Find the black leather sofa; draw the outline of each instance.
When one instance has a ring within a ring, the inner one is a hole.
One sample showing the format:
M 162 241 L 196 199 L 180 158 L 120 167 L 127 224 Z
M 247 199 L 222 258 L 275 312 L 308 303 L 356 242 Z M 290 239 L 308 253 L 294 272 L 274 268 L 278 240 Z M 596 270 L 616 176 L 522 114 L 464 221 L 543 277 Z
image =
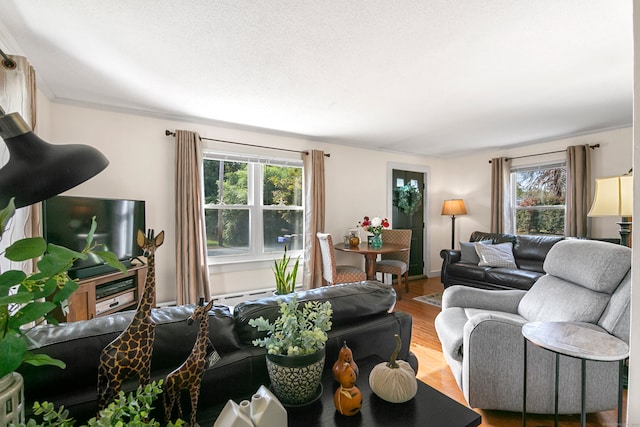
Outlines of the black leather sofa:
M 103 348 L 126 328 L 134 312 L 130 311 L 83 321 L 36 327 L 27 334 L 33 341 L 34 352 L 47 354 L 66 362 L 67 368 L 22 366 L 19 371 L 24 377 L 26 410 L 29 415 L 34 401 L 49 401 L 58 406 L 62 404 L 81 425 L 97 413 L 96 379 L 99 354 Z M 332 326 L 326 348 L 325 369 L 330 369 L 337 358 L 340 347 L 346 341 L 356 359 L 376 355 L 387 360 L 395 348 L 394 334 L 399 334 L 402 340 L 402 349 L 399 357 L 410 362 L 417 372 L 418 360 L 409 350 L 412 330 L 412 317 L 406 313 L 393 311 L 396 298 L 394 289 L 375 280 L 321 288 L 297 293 L 299 302 L 331 300 L 333 311 Z M 238 304 L 232 312 L 228 306 L 216 305 L 209 313 L 209 336 L 221 359 L 204 373 L 198 410 L 255 393 L 260 384 L 269 384 L 263 348 L 253 346 L 251 342 L 260 333 L 248 324 L 249 319 L 260 317 L 275 319 L 279 314 L 276 296 Z M 152 314 L 157 326 L 152 359 L 152 380 L 164 379 L 166 375 L 182 363 L 190 352 L 197 334 L 197 325 L 188 326 L 186 321 L 194 306 L 177 306 L 153 309 Z M 122 387 L 126 391 L 133 390 L 138 386 L 136 378 Z M 182 408 L 191 408 L 185 399 Z M 155 419 L 165 420 L 159 413 Z
M 488 233 L 475 230 L 471 235 L 469 241 L 474 242 L 489 241 L 493 244 L 509 242 L 513 244 L 513 255 L 518 268 L 514 269 L 498 267 L 479 266 L 469 262 L 462 262 L 461 250 L 441 250 L 440 255 L 443 260 L 441 271 L 441 281 L 445 288 L 454 285 L 464 285 L 486 289 L 515 289 L 528 290 L 538 278 L 544 275 L 543 265 L 547 254 L 553 245 L 565 238 L 560 236 L 549 236 L 517 235 L 502 233 Z

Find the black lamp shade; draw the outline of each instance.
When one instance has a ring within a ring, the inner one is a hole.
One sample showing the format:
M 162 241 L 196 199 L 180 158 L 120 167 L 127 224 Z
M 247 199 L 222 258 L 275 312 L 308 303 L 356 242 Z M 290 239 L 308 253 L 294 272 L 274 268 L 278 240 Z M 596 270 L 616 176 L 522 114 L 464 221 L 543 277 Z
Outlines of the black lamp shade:
M 47 143 L 32 132 L 32 130 L 16 136 L 4 139 L 9 151 L 10 157 L 6 165 L 0 169 L 0 207 L 6 206 L 11 198 L 15 197 L 16 208 L 27 206 L 52 197 L 76 186 L 94 176 L 104 169 L 109 163 L 106 157 L 96 149 L 89 146 L 76 144 L 68 145 L 56 145 Z

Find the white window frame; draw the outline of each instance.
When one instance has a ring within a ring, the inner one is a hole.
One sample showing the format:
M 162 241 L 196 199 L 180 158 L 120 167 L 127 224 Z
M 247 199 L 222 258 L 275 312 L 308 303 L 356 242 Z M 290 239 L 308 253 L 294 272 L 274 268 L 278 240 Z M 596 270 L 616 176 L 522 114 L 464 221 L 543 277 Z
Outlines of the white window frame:
M 261 156 L 254 156 L 243 154 L 230 154 L 209 150 L 205 150 L 203 154 L 203 160 L 213 160 L 231 162 L 240 162 L 247 163 L 247 180 L 248 184 L 247 195 L 247 205 L 231 205 L 205 204 L 203 209 L 230 209 L 249 210 L 249 251 L 241 255 L 224 255 L 208 256 L 208 263 L 213 266 L 218 265 L 232 264 L 257 263 L 261 269 L 266 265 L 265 261 L 269 261 L 270 267 L 274 259 L 282 256 L 284 251 L 265 252 L 264 247 L 263 224 L 263 211 L 274 210 L 291 210 L 302 211 L 304 216 L 304 195 L 302 199 L 302 206 L 263 206 L 263 170 L 265 165 L 286 166 L 303 168 L 303 161 L 301 160 Z M 287 251 L 288 255 L 294 259 L 300 255 L 301 263 L 304 249 Z M 303 226 L 302 242 L 305 239 Z M 303 172 L 303 189 L 304 187 L 304 170 Z
M 516 215 L 518 210 L 539 210 L 539 211 L 555 209 L 562 209 L 564 214 L 564 221 L 566 225 L 566 195 L 567 191 L 565 187 L 565 205 L 553 205 L 535 206 L 528 208 L 518 208 L 516 205 L 517 182 L 516 177 L 516 173 L 545 169 L 558 168 L 567 168 L 566 161 L 550 161 L 552 162 L 547 162 L 518 166 L 512 165 L 510 172 L 510 199 L 509 203 L 510 209 L 511 230 L 506 231 L 514 234 L 517 233 Z

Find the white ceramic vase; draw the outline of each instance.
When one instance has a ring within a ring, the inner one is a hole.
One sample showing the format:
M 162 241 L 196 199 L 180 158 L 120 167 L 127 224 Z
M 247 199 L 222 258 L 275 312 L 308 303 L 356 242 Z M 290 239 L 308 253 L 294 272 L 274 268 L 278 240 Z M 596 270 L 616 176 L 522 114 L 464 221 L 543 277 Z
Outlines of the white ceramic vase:
M 273 393 L 269 389 L 262 385 L 252 397 L 250 405 L 250 415 L 255 427 L 287 426 L 287 412 L 281 403 Z
M 229 400 L 214 423 L 214 427 L 255 427 L 251 419 L 250 418 L 248 409 L 243 408 L 232 400 Z M 243 401 L 242 404 L 248 401 Z
M 247 400 L 242 401 L 238 404 L 231 400 L 228 401 L 214 424 L 214 427 L 287 427 L 287 412 L 275 395 L 268 390 L 265 386 L 260 386 L 256 393 L 252 396 L 251 401 Z

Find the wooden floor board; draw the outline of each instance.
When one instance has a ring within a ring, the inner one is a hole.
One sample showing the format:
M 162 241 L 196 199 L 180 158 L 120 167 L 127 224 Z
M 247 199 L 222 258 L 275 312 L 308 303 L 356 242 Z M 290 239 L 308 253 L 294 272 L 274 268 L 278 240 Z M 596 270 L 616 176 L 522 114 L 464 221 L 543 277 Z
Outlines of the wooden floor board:
M 403 311 L 413 315 L 413 328 L 411 349 L 418 358 L 419 364 L 418 378 L 427 384 L 462 404 L 467 405 L 463 395 L 456 382 L 443 356 L 439 340 L 435 331 L 434 322 L 435 317 L 440 311 L 439 307 L 416 301 L 413 297 L 442 291 L 443 287 L 438 278 L 411 280 L 409 294 L 402 291 L 402 299 L 397 302 L 395 310 Z M 512 427 L 521 427 L 522 414 L 513 412 L 481 410 L 473 408 L 482 416 L 483 421 L 481 426 Z M 588 414 L 587 423 L 589 427 L 617 425 L 617 410 Z M 528 414 L 527 419 L 527 426 L 553 426 L 553 415 L 538 415 Z M 581 417 L 577 414 L 569 416 L 559 416 L 559 427 L 579 426 Z

